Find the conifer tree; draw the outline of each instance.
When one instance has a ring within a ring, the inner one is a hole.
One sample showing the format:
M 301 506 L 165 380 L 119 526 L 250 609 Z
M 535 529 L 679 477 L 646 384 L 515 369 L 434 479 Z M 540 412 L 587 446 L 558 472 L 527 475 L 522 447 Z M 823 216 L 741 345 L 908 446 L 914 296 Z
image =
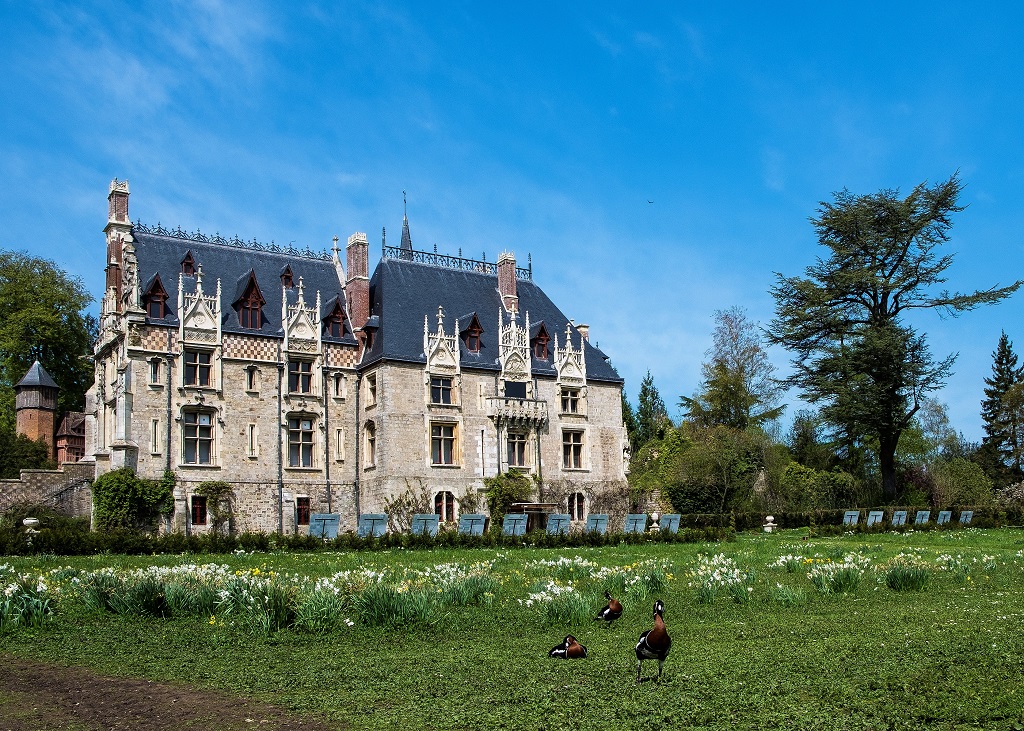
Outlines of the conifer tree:
M 805 277 L 778 275 L 772 293 L 776 301 L 776 317 L 769 332 L 770 341 L 794 351 L 794 373 L 786 382 L 803 390 L 802 398 L 819 406 L 820 414 L 836 429 L 876 442 L 883 492 L 890 499 L 897 494 L 895 454 L 901 433 L 911 425 L 924 397 L 942 387 L 952 371 L 955 355 L 933 359 L 924 337 L 906 317 L 916 310 L 933 310 L 953 316 L 1005 299 L 1022 286 L 1023 282 L 966 293 L 942 289 L 954 256 L 941 250 L 948 240 L 954 214 L 964 209 L 957 202 L 963 185 L 955 174 L 950 179 L 931 187 L 922 182 L 904 199 L 894 190 L 859 196 L 845 190 L 835 195 L 835 202 L 823 202 L 813 221 L 820 243 L 829 253 L 807 268 Z
M 649 370 L 641 384 L 636 415 L 637 426 L 636 435 L 636 449 L 638 450 L 651 440 L 661 438 L 670 425 L 666 407 L 655 385 Z
M 986 385 L 984 390 L 985 398 L 982 402 L 981 414 L 986 435 L 983 439 L 983 448 L 998 456 L 1003 465 L 1010 463 L 1016 473 L 1020 473 L 1021 432 L 1020 413 L 1016 396 L 1021 390 L 1013 388 L 1024 381 L 1024 366 L 1018 366 L 1018 356 L 1013 352 L 1012 344 L 1004 330 L 1001 334 L 996 350 L 993 354 L 992 376 L 983 380 Z

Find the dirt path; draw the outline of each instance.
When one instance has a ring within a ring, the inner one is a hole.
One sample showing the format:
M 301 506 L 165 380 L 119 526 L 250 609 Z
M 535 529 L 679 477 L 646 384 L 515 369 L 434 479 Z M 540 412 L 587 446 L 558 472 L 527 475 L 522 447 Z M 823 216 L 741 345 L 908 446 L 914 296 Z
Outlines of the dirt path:
M 332 731 L 330 727 L 314 719 L 293 714 L 271 705 L 223 693 L 196 690 L 184 684 L 164 683 L 136 679 L 102 676 L 85 669 L 34 662 L 0 654 L 0 731 L 177 731 L 191 730 L 232 731 Z

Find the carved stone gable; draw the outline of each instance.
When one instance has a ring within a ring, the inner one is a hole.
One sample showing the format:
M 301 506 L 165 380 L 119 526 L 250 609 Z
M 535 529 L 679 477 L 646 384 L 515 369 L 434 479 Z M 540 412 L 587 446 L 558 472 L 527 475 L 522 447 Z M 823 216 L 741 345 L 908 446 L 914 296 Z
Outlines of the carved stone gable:
M 501 367 L 501 378 L 506 381 L 519 382 L 529 381 L 532 377 L 531 358 L 529 340 L 529 312 L 525 316 L 526 320 L 525 327 L 518 324 L 515 313 L 505 325 L 503 310 L 499 310 L 499 360 Z
M 453 334 L 447 335 L 444 328 L 444 310 L 439 306 L 437 316 L 437 332 L 431 332 L 429 328 L 428 316 L 424 316 L 424 353 L 427 363 L 427 371 L 432 374 L 449 375 L 459 374 L 461 365 L 460 352 L 457 336 L 460 327 L 456 319 Z
M 565 335 L 565 347 L 560 348 L 557 335 L 555 336 L 554 355 L 554 362 L 557 373 L 557 383 L 572 386 L 586 386 L 586 369 L 583 339 L 581 335 L 579 348 L 573 347 L 571 327 L 567 323 Z
M 304 287 L 303 280 L 300 276 L 298 283 L 296 304 L 288 305 L 287 287 L 282 287 L 283 292 L 282 307 L 282 318 L 285 324 L 285 350 L 292 353 L 319 354 L 321 347 L 320 331 L 317 326 L 318 316 L 321 306 L 321 294 L 317 290 L 315 305 L 308 305 L 304 298 Z
M 210 345 L 219 345 L 221 341 L 221 282 L 217 279 L 216 294 L 206 295 L 203 290 L 202 266 L 197 269 L 194 292 L 184 292 L 184 275 L 179 275 L 179 305 L 180 336 L 182 341 L 186 342 Z

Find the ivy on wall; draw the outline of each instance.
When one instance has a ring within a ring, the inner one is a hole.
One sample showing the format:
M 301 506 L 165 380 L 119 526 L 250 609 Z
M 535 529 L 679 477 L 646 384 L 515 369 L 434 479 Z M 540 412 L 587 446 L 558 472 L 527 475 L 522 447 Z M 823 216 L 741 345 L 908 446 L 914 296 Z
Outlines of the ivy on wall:
M 106 473 L 95 480 L 93 487 L 94 519 L 97 530 L 154 530 L 158 517 L 172 513 L 174 508 L 173 493 L 175 477 L 173 472 L 168 472 L 159 480 L 147 480 L 136 475 L 133 469 L 126 467 Z
M 234 523 L 234 517 L 233 489 L 229 483 L 222 481 L 206 481 L 201 483 L 195 491 L 197 495 L 207 496 L 207 510 L 213 532 L 219 534 L 225 531 L 229 534 L 233 533 Z

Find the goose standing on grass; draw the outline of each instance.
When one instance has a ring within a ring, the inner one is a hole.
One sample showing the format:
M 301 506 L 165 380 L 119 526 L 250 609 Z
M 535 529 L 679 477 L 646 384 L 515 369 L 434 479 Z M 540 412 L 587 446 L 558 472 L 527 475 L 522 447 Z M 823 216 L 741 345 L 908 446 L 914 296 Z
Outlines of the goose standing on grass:
M 617 599 L 613 598 L 609 591 L 605 590 L 604 597 L 608 600 L 608 604 L 598 612 L 594 620 L 604 620 L 609 625 L 615 620 L 621 617 L 623 609 L 622 605 Z
M 664 610 L 664 603 L 659 598 L 654 605 L 654 625 L 652 629 L 642 633 L 635 647 L 635 653 L 638 661 L 637 676 L 637 683 L 641 683 L 641 668 L 643 660 L 657 660 L 659 665 L 658 677 L 661 678 L 663 665 L 671 647 L 671 639 L 667 631 L 663 616 Z
M 569 635 L 564 638 L 563 642 L 550 650 L 549 656 L 561 659 L 566 659 L 587 658 L 587 648 L 579 643 L 574 636 Z

